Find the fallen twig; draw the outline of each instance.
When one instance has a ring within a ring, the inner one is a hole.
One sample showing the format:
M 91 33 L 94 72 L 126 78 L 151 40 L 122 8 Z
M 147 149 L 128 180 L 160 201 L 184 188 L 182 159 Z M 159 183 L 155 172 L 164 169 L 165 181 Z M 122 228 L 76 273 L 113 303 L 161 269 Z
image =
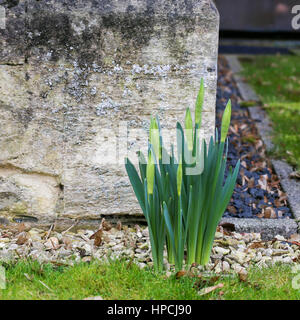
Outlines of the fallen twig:
M 53 229 L 55 222 L 52 224 L 51 224 L 50 228 L 47 233 L 47 236 L 46 236 L 45 240 L 49 240 L 48 239 Z
M 69 231 L 78 224 L 79 220 L 75 220 L 75 223 L 67 229 L 65 231 L 61 232 L 62 235 L 68 232 Z

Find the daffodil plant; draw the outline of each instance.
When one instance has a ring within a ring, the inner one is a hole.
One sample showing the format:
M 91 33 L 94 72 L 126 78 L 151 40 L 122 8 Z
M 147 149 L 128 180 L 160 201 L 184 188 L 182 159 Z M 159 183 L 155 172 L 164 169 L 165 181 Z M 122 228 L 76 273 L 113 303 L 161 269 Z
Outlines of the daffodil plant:
M 199 131 L 201 126 L 204 95 L 204 88 L 202 79 L 200 89 L 197 97 L 195 109 L 195 124 L 193 123 L 192 114 L 187 108 L 185 119 L 185 130 L 177 121 L 177 159 L 174 154 L 174 146 L 171 147 L 171 154 L 164 148 L 160 125 L 158 117 L 151 119 L 149 137 L 148 162 L 140 151 L 138 154 L 139 158 L 139 173 L 129 159 L 125 159 L 125 166 L 134 191 L 148 224 L 154 266 L 158 270 L 162 270 L 165 244 L 167 251 L 169 263 L 174 263 L 177 270 L 181 270 L 186 255 L 186 265 L 197 263 L 203 265 L 208 263 L 216 229 L 232 195 L 236 181 L 240 163 L 238 162 L 234 170 L 230 169 L 225 181 L 225 174 L 228 146 L 227 135 L 231 117 L 231 102 L 229 101 L 223 114 L 220 138 L 216 130 L 215 137 L 211 137 L 208 144 L 200 136 Z

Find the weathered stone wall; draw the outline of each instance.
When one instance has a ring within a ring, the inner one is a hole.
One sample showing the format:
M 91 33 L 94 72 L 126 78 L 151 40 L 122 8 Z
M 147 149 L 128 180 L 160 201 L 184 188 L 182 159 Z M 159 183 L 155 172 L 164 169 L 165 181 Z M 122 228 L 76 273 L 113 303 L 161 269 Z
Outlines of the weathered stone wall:
M 97 219 L 102 214 L 140 214 L 139 208 L 124 170 L 124 150 L 128 149 L 131 158 L 138 149 L 146 144 L 146 136 L 150 116 L 158 114 L 164 129 L 172 129 L 174 133 L 176 119 L 182 121 L 186 107 L 194 105 L 201 77 L 205 80 L 206 91 L 202 134 L 206 137 L 214 133 L 217 62 L 218 29 L 219 15 L 212 2 L 208 0 L 61 0 L 21 1 L 8 1 L 6 8 L 6 29 L 0 31 L 0 216 L 15 218 L 34 217 L 40 222 L 50 222 L 57 218 Z M 140 138 L 131 130 L 140 129 Z M 108 157 L 107 146 L 111 149 Z

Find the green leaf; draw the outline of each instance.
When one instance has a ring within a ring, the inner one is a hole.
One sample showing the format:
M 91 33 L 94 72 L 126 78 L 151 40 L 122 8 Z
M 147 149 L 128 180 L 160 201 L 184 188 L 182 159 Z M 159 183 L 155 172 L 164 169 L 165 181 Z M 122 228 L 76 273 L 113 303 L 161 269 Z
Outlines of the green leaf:
M 140 173 L 142 181 L 146 178 L 146 168 L 147 162 L 142 152 L 140 151 L 137 152 L 139 163 L 139 165 Z
M 177 191 L 179 197 L 181 193 L 182 179 L 182 159 L 180 159 L 180 162 L 178 166 L 177 173 Z
M 130 181 L 136 196 L 144 214 L 145 214 L 145 200 L 143 188 L 143 183 L 142 183 L 138 174 L 134 166 L 127 157 L 125 160 L 125 167 Z
M 202 78 L 201 80 L 200 87 L 197 98 L 196 102 L 195 113 L 195 124 L 198 124 L 199 129 L 201 127 L 202 115 L 202 111 L 204 99 L 204 82 Z
M 171 242 L 171 244 L 174 256 L 176 256 L 175 251 L 176 253 L 175 241 L 174 232 L 173 228 L 174 229 L 173 225 L 171 221 L 171 219 L 167 206 L 165 202 L 163 202 L 163 206 L 164 218 L 165 222 Z
M 185 126 L 187 138 L 188 149 L 191 151 L 193 148 L 193 123 L 191 113 L 189 108 L 188 107 L 186 111 L 185 122 Z
M 184 160 L 183 156 L 185 151 L 184 150 L 184 132 L 180 123 L 178 121 L 176 124 L 177 146 L 177 159 L 180 160 L 178 159 L 182 158 L 184 162 Z
M 154 161 L 152 153 L 152 149 L 151 151 L 150 149 L 148 157 L 148 161 L 146 171 L 147 185 L 148 189 L 147 187 L 148 194 L 153 194 L 154 182 L 154 178 L 155 168 Z
M 230 123 L 231 117 L 231 100 L 229 100 L 223 114 L 222 120 L 221 131 L 221 142 L 225 142 L 227 135 Z

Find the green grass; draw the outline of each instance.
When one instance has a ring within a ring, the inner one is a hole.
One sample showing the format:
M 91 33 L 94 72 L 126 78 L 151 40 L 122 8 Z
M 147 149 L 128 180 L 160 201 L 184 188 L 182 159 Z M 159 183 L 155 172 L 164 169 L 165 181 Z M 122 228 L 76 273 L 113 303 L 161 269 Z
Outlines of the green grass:
M 163 273 L 156 273 L 151 269 L 141 270 L 134 264 L 129 264 L 124 261 L 115 261 L 105 264 L 97 262 L 77 264 L 73 267 L 56 267 L 50 264 L 41 265 L 36 262 L 19 262 L 14 265 L 5 265 L 7 284 L 6 289 L 0 290 L 0 300 L 9 299 L 47 299 L 59 299 L 63 300 L 76 299 L 82 299 L 93 296 L 101 296 L 105 299 L 132 299 L 136 300 L 143 299 L 167 299 L 193 300 L 198 299 L 220 299 L 220 291 L 224 292 L 221 299 L 271 299 L 300 299 L 300 290 L 292 289 L 292 280 L 294 276 L 289 266 L 276 266 L 262 270 L 255 268 L 250 271 L 246 282 L 240 281 L 237 276 L 223 275 L 213 283 L 199 283 L 199 278 L 184 276 L 178 279 L 173 275 L 169 278 Z M 223 288 L 202 296 L 197 293 L 200 289 L 206 286 L 216 285 L 221 282 L 225 284 Z M 198 289 L 193 288 L 198 280 Z
M 300 76 L 300 57 L 296 56 L 260 56 L 254 59 L 242 61 L 244 69 L 243 73 L 248 82 L 251 84 L 262 101 L 269 116 L 273 123 L 273 131 L 274 133 L 273 140 L 275 147 L 273 154 L 279 158 L 285 159 L 293 166 L 300 168 Z

